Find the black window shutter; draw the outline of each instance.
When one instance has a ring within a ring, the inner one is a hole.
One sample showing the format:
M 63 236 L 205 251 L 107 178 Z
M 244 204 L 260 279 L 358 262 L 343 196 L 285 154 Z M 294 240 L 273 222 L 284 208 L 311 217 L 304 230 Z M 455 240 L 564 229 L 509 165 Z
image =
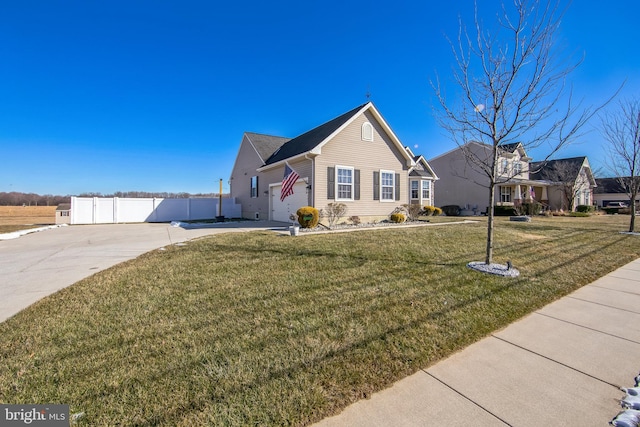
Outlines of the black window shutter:
M 327 199 L 335 199 L 335 168 L 333 167 L 328 167 L 327 170 Z
M 255 189 L 256 193 L 255 197 L 259 197 L 259 176 L 256 176 L 255 179 Z
M 360 200 L 360 170 L 356 169 L 354 171 L 354 199 L 356 200 Z
M 379 172 L 375 171 L 373 173 L 373 200 L 379 200 L 380 198 L 380 193 L 379 189 L 380 181 L 380 176 Z
M 400 174 L 395 174 L 395 200 L 398 201 L 400 200 Z

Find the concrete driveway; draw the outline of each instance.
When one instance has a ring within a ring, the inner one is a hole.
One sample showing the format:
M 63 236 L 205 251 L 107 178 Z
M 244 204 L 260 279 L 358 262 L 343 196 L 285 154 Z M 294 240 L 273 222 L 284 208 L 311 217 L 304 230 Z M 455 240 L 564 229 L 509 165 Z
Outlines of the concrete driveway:
M 0 323 L 42 298 L 95 273 L 127 260 L 132 259 L 146 252 L 165 246 L 212 234 L 231 232 L 242 232 L 259 229 L 285 229 L 286 224 L 260 221 L 216 224 L 201 226 L 194 225 L 193 228 L 173 227 L 168 224 L 120 224 L 69 226 L 25 235 L 19 238 L 10 240 L 0 240 Z

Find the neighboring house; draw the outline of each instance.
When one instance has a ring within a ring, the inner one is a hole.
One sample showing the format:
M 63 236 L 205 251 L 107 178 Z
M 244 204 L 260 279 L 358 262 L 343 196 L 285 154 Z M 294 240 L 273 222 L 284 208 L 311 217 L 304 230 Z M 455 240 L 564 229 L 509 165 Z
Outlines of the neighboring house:
M 368 102 L 293 139 L 246 132 L 243 136 L 231 176 L 231 194 L 242 206 L 243 218 L 289 221 L 289 216 L 303 206 L 312 206 L 322 210 L 330 203 L 340 202 L 348 206 L 347 216 L 359 216 L 363 221 L 386 218 L 395 208 L 403 204 L 413 203 L 432 206 L 434 193 L 433 182 L 438 178 L 425 159 L 412 153 L 410 149 L 404 147 L 373 104 Z M 293 194 L 280 201 L 281 185 L 287 163 L 300 176 L 293 188 Z
M 594 190 L 594 202 L 600 207 L 606 207 L 609 203 L 618 202 L 622 202 L 629 206 L 630 199 L 629 195 L 622 186 L 617 178 L 596 178 L 597 187 Z M 636 199 L 636 206 L 640 205 L 640 195 L 638 195 Z
M 534 201 L 541 203 L 547 209 L 555 210 L 566 209 L 573 210 L 578 204 L 592 204 L 592 189 L 596 184 L 586 157 L 532 163 L 522 144 L 514 143 L 500 146 L 498 165 L 498 183 L 495 188 L 494 205 L 515 206 Z M 429 164 L 439 173 L 438 192 L 435 200 L 436 206 L 456 205 L 472 213 L 486 212 L 487 206 L 489 180 L 486 174 L 479 171 L 477 166 L 470 165 L 465 154 L 470 153 L 485 164 L 492 164 L 492 147 L 478 142 L 471 142 L 429 160 Z M 574 187 L 574 196 L 569 202 L 562 196 L 571 182 Z
M 550 184 L 547 191 L 548 197 L 547 204 L 554 210 L 560 209 L 564 210 L 573 211 L 580 205 L 593 205 L 594 201 L 593 194 L 595 188 L 597 188 L 597 183 L 592 173 L 587 157 L 578 157 L 554 160 L 550 160 L 546 162 L 536 162 L 529 165 L 531 179 Z
M 70 214 L 71 210 L 71 203 L 62 203 L 57 206 L 56 211 L 55 224 L 71 224 L 71 218 Z

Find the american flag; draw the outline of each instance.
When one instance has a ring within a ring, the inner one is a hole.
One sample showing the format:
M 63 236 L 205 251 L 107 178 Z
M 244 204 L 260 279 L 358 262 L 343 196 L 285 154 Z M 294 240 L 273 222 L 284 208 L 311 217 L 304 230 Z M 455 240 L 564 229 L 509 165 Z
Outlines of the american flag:
M 282 186 L 280 199 L 282 202 L 285 198 L 294 193 L 293 189 L 294 183 L 298 180 L 299 176 L 287 163 L 285 167 L 284 177 L 282 182 Z

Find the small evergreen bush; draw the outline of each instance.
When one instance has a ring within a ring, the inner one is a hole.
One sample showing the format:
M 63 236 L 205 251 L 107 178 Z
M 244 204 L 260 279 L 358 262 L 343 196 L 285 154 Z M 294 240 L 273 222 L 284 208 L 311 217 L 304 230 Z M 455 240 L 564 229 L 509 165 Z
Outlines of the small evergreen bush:
M 319 221 L 319 212 L 316 208 L 309 206 L 299 208 L 296 213 L 298 222 L 302 228 L 315 228 Z
M 497 205 L 495 206 L 494 207 L 494 215 L 497 216 L 515 216 L 518 214 L 513 206 L 501 206 Z
M 595 211 L 595 207 L 591 205 L 579 205 L 576 207 L 576 211 L 582 213 L 591 213 Z
M 443 213 L 442 209 L 438 207 L 434 207 L 433 217 L 434 216 L 439 216 L 443 214 Z
M 390 217 L 391 222 L 398 223 L 402 223 L 406 221 L 406 217 L 404 214 L 397 212 L 395 212 L 391 214 Z
M 446 205 L 441 207 L 442 212 L 447 216 L 459 216 L 461 211 L 460 207 L 456 205 Z
M 353 225 L 357 225 L 361 224 L 361 220 L 359 216 L 351 216 L 347 219 L 352 222 Z
M 424 206 L 423 210 L 423 214 L 426 216 L 430 216 L 435 215 L 435 210 L 440 208 L 435 208 L 437 207 L 426 205 L 428 206 Z
M 586 212 L 581 212 L 578 211 L 574 212 L 570 212 L 568 215 L 568 216 L 573 217 L 589 217 L 590 215 L 590 214 Z

